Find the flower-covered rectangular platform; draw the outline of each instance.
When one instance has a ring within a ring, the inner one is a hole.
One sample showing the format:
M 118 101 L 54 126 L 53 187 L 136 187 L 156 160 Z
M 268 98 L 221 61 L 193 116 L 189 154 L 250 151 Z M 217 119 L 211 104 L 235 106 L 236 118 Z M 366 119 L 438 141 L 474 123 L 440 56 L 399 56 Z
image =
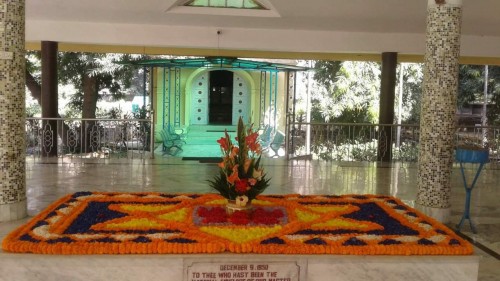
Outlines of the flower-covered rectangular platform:
M 224 253 L 309 254 L 383 255 L 472 255 L 472 246 L 442 224 L 405 205 L 395 197 L 370 195 L 346 195 L 342 196 L 324 195 L 278 195 L 258 196 L 252 203 L 252 212 L 236 212 L 227 216 L 224 207 L 226 200 L 219 195 L 213 194 L 118 193 L 80 192 L 63 197 L 34 218 L 30 222 L 9 234 L 2 243 L 3 249 L 10 252 L 51 254 L 93 254 Z

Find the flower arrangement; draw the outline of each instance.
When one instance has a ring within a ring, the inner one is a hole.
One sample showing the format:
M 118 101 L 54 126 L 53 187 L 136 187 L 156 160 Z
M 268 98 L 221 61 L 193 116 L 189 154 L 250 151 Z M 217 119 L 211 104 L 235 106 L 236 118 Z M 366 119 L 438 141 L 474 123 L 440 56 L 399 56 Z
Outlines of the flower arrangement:
M 245 206 L 268 187 L 270 179 L 266 179 L 266 175 L 260 165 L 262 149 L 257 139 L 259 134 L 255 131 L 254 132 L 251 124 L 247 129 L 240 116 L 238 123 L 236 140 L 237 145 L 234 144 L 226 130 L 223 136 L 217 141 L 220 146 L 222 154 L 222 162 L 217 165 L 220 167 L 220 172 L 214 179 L 209 181 L 212 188 L 216 190 L 225 198 L 229 200 L 234 200 L 237 206 Z
M 473 246 L 446 226 L 410 207 L 397 198 L 381 195 L 301 195 L 297 194 L 264 196 L 259 196 L 252 213 L 236 212 L 230 216 L 226 215 L 219 196 L 215 194 L 170 194 L 154 192 L 124 193 L 114 192 L 81 192 L 67 195 L 53 203 L 27 223 L 8 234 L 2 242 L 2 250 L 10 252 L 46 254 L 156 254 L 232 253 L 287 254 L 402 255 L 473 255 Z M 106 207 L 96 209 L 94 203 Z M 125 215 L 117 217 L 117 211 Z M 331 233 L 337 233 L 334 240 Z

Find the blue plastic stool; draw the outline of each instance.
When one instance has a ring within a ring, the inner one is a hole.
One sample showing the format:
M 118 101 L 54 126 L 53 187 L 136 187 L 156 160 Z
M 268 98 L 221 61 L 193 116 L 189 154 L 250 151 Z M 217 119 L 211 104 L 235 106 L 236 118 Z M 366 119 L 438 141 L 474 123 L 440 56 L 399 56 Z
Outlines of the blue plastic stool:
M 456 149 L 456 159 L 460 164 L 461 172 L 465 190 L 466 194 L 465 207 L 463 215 L 458 225 L 457 224 L 457 229 L 459 232 L 465 220 L 469 220 L 470 227 L 473 233 L 477 233 L 475 228 L 470 217 L 470 210 L 471 192 L 475 185 L 485 163 L 487 163 L 489 158 L 489 154 L 488 150 L 478 150 Z M 467 181 L 464 170 L 464 163 L 478 163 L 479 165 L 474 178 L 471 185 L 468 187 Z

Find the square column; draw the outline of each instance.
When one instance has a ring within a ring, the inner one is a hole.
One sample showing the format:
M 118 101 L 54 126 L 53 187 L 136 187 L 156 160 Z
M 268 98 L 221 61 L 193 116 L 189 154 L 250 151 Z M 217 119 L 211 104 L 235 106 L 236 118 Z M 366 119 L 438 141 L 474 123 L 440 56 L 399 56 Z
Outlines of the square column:
M 27 216 L 26 193 L 25 150 L 25 52 L 25 0 L 0 0 L 0 48 L 0 222 L 16 220 Z
M 380 92 L 379 115 L 379 134 L 377 157 L 377 161 L 388 162 L 392 161 L 392 140 L 393 138 L 392 133 L 393 129 L 390 125 L 394 124 L 394 114 L 395 94 L 396 80 L 397 58 L 397 52 L 384 52 L 382 55 L 382 62 L 381 85 Z
M 425 213 L 443 222 L 448 222 L 450 214 L 451 178 L 455 135 L 458 81 L 462 8 L 462 0 L 429 0 L 428 7 L 426 42 L 426 50 L 424 60 L 424 74 L 423 91 L 421 103 L 420 144 L 418 171 L 418 184 L 417 207 Z
M 50 41 L 42 41 L 41 46 L 42 81 L 41 96 L 42 118 L 58 118 L 58 80 L 57 67 L 58 43 Z M 44 143 L 42 151 L 42 157 L 57 157 L 57 140 L 58 142 L 57 132 L 58 120 L 49 120 L 43 122 L 43 135 Z

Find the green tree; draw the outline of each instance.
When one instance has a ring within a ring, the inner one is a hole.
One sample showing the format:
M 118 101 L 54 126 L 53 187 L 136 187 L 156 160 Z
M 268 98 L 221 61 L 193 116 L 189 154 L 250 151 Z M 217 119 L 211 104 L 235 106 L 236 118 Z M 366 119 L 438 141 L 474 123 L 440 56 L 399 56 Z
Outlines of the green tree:
M 378 104 L 380 88 L 380 64 L 372 62 L 359 62 L 317 61 L 314 68 L 316 71 L 314 77 L 316 86 L 312 92 L 313 118 L 317 117 L 319 112 L 323 120 L 312 120 L 316 121 L 337 122 L 371 122 L 375 121 L 378 113 Z
M 75 110 L 81 113 L 81 118 L 96 118 L 97 100 L 107 95 L 115 99 L 121 98 L 127 89 L 134 74 L 133 68 L 114 63 L 114 61 L 126 61 L 131 59 L 131 55 L 117 54 L 100 54 L 88 53 L 60 52 L 58 55 L 58 77 L 60 85 L 72 84 L 76 90 L 76 94 L 71 97 L 70 106 Z M 41 64 L 40 62 L 41 56 L 40 52 L 28 52 L 26 59 L 26 85 L 32 96 L 41 105 Z M 61 133 L 63 130 L 59 127 L 59 134 L 66 145 L 66 135 Z M 68 131 L 67 125 L 63 123 L 64 131 Z M 82 138 L 90 142 L 90 138 L 82 136 Z M 91 121 L 87 126 L 89 129 L 92 125 Z
M 342 64 L 344 62 L 338 61 L 315 61 L 314 68 L 315 72 L 313 77 L 317 82 L 320 85 L 328 89 L 335 89 L 337 82 L 341 74 Z
M 86 53 L 68 52 L 59 54 L 58 61 L 59 79 L 62 84 L 71 84 L 75 87 L 76 92 L 71 99 L 70 106 L 82 112 L 82 118 L 95 118 L 98 99 L 105 95 L 111 95 L 114 100 L 122 98 L 126 89 L 130 87 L 133 74 L 132 68 L 114 63 L 114 61 L 126 61 L 131 59 L 130 55 L 116 54 L 108 54 Z
M 400 76 L 400 71 L 403 70 L 403 84 L 402 107 L 402 124 L 419 124 L 420 120 L 420 101 L 422 92 L 423 72 L 423 64 L 407 63 L 404 64 L 400 64 L 397 75 L 398 79 Z M 399 86 L 399 78 L 397 82 L 396 96 L 398 96 Z
M 81 118 L 95 118 L 96 112 L 97 101 L 101 98 L 108 96 L 115 100 L 121 99 L 130 87 L 132 79 L 137 71 L 130 67 L 115 63 L 115 61 L 128 61 L 134 59 L 141 59 L 142 57 L 133 58 L 133 56 L 125 54 L 108 54 L 65 52 L 59 52 L 58 57 L 58 77 L 60 85 L 72 84 L 76 90 L 76 94 L 71 97 L 70 106 L 74 109 L 81 113 Z M 40 52 L 28 52 L 26 58 L 26 72 L 27 78 L 26 85 L 32 96 L 40 105 L 41 97 L 41 65 L 40 61 L 41 57 Z
M 490 105 L 489 109 L 487 113 L 487 117 L 490 125 L 500 125 L 500 66 L 490 66 L 489 73 L 489 77 L 490 77 L 489 81 L 490 101 Z
M 484 99 L 485 66 L 481 65 L 461 65 L 459 75 L 458 107 L 462 107 L 474 103 L 482 103 Z M 488 81 L 488 104 L 487 117 L 489 125 L 495 125 L 500 123 L 500 66 L 489 66 Z
M 422 92 L 423 72 L 423 64 L 404 64 L 404 70 L 403 105 L 403 123 L 410 124 L 418 124 L 420 119 L 420 101 Z M 484 99 L 484 74 L 485 66 L 481 65 L 460 65 L 457 103 L 457 107 L 463 107 L 475 102 L 482 102 Z M 489 104 L 487 113 L 488 123 L 492 125 L 499 122 L 500 108 L 500 67 L 496 66 L 489 66 L 489 73 L 488 90 Z
M 467 105 L 479 99 L 483 95 L 484 83 L 484 66 L 474 65 L 460 65 L 459 72 L 459 78 L 458 97 L 457 101 L 458 107 L 462 107 Z

